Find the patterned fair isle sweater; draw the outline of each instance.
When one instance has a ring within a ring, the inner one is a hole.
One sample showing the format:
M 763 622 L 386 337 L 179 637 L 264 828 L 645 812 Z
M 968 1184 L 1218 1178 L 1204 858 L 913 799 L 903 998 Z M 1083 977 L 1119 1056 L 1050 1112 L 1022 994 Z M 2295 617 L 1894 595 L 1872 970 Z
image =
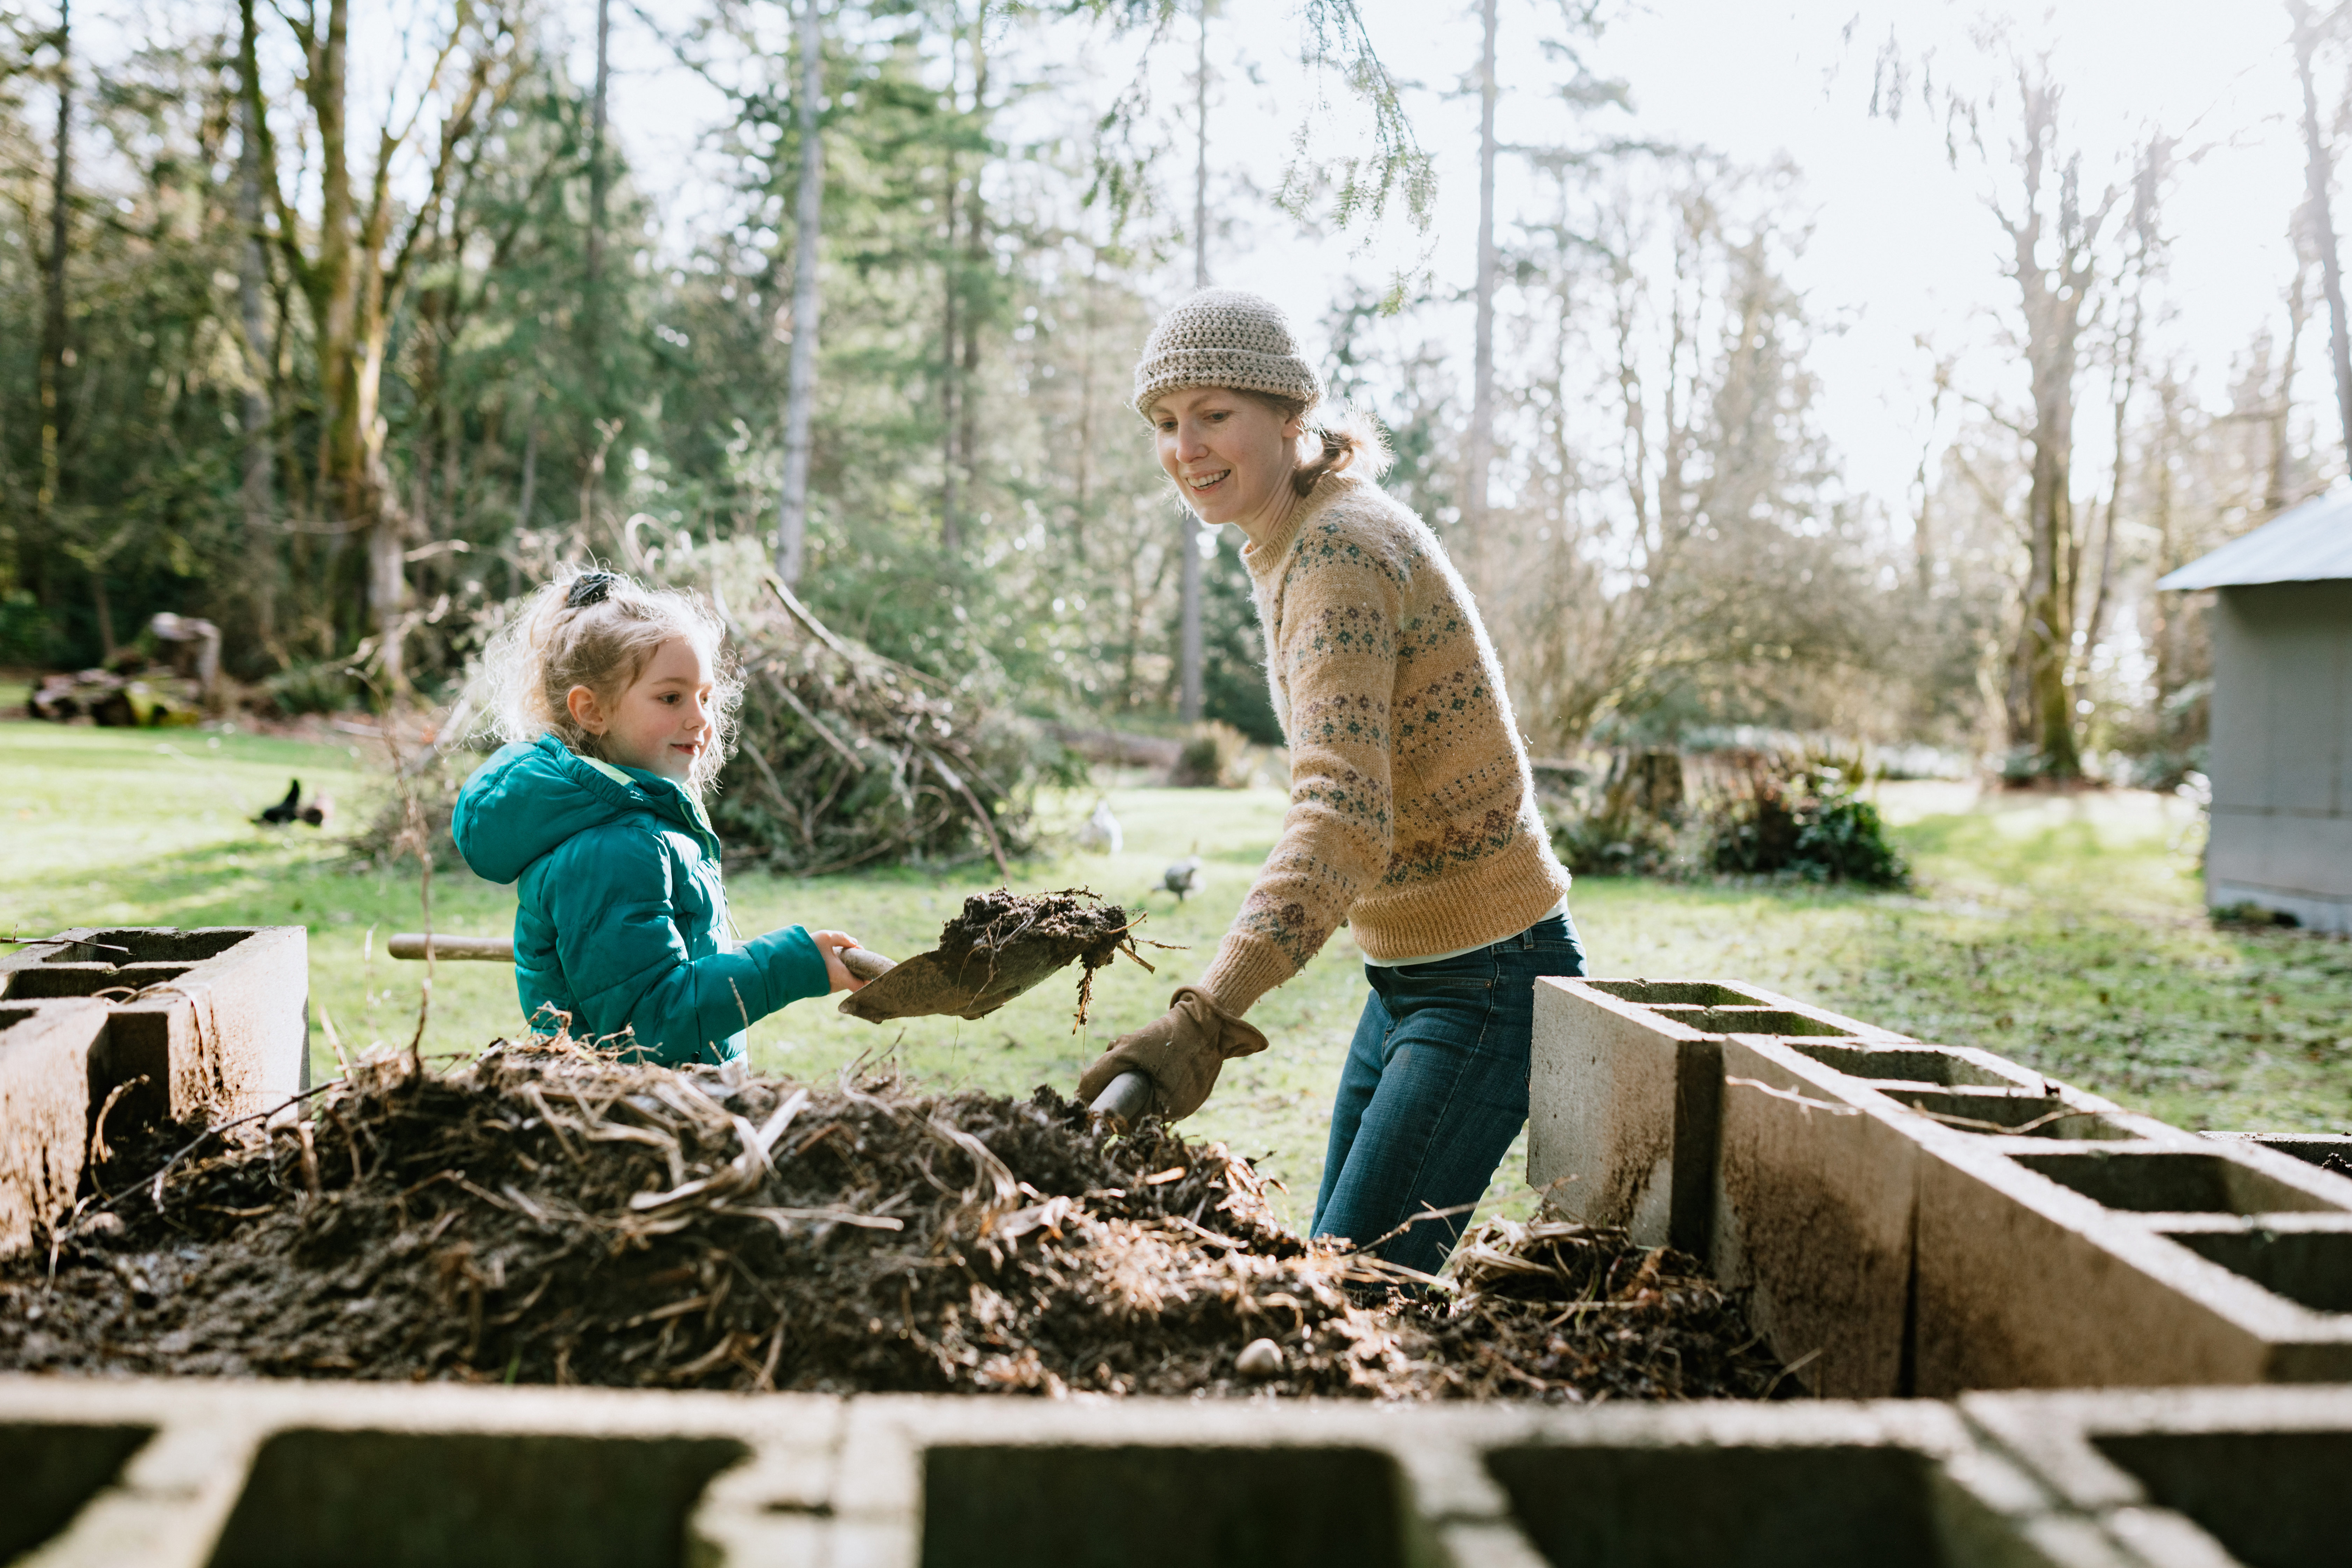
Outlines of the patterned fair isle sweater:
M 1221 1005 L 1238 1015 L 1304 966 L 1345 918 L 1366 957 L 1391 961 L 1496 942 L 1527 929 L 1560 902 L 1570 879 L 1553 855 L 1534 804 L 1531 774 L 1494 651 L 1461 580 L 1426 524 L 1370 480 L 1344 473 L 1324 479 L 1271 538 L 1244 549 L 1265 643 L 1271 694 L 1292 750 L 1292 798 L 1278 841 L 1201 984 Z

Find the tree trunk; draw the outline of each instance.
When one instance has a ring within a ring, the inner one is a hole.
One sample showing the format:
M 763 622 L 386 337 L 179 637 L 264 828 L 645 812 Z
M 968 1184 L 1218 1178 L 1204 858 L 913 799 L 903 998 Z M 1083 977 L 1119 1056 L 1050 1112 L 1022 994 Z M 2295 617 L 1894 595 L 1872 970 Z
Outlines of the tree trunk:
M 257 637 L 264 648 L 275 651 L 277 639 L 275 622 L 278 552 L 270 529 L 271 468 L 270 412 L 267 390 L 271 381 L 266 313 L 267 264 L 262 244 L 261 142 L 255 119 L 257 93 L 247 92 L 242 99 L 236 212 L 245 240 L 239 249 L 238 294 L 248 382 L 239 402 L 244 446 L 240 498 L 244 519 L 247 591 L 253 609 Z
M 942 253 L 943 299 L 941 362 L 942 469 L 940 549 L 951 562 L 961 547 L 957 487 L 960 372 L 958 357 L 961 263 L 957 247 L 957 216 L 960 161 L 951 142 L 944 150 L 944 238 Z M 955 91 L 952 40 L 950 37 L 951 76 L 948 92 L 952 108 Z
M 978 457 L 977 412 L 980 400 L 975 396 L 980 362 L 980 331 L 991 264 L 987 248 L 986 212 L 981 188 L 986 161 L 984 155 L 975 168 L 966 204 L 964 298 L 961 312 L 961 373 L 959 378 L 960 449 L 967 505 L 976 505 Z M 988 77 L 983 29 L 988 8 L 985 2 L 977 7 L 971 37 L 974 80 L 971 110 L 976 126 L 984 124 L 984 100 Z
M 536 472 L 539 440 L 539 432 L 534 405 L 526 431 L 517 507 L 517 528 L 530 529 L 535 506 Z
M 2311 217 L 2307 210 L 2298 226 L 2297 270 L 2288 296 L 2289 331 L 2285 339 L 2277 390 L 2272 401 L 2268 421 L 2272 449 L 2260 508 L 2267 514 L 2275 515 L 2292 500 L 2290 426 L 2299 342 L 2309 316 L 2307 291 L 2308 262 L 2303 253 Z
M 1180 514 L 1180 717 L 1189 723 L 1200 721 L 1203 705 L 1202 585 L 1198 518 L 1187 505 Z M 1196 160 L 1194 231 L 1195 289 L 1209 286 L 1207 258 L 1208 227 L 1207 201 L 1208 0 L 1198 0 L 1198 34 L 1196 54 Z
M 584 249 L 586 341 L 592 355 L 592 373 L 602 358 L 601 272 L 606 216 L 608 181 L 604 154 L 609 79 L 609 0 L 597 0 L 595 33 L 596 52 L 591 110 L 589 157 L 589 208 Z
M 2352 454 L 2352 323 L 2347 323 L 2347 308 L 2336 234 L 2332 223 L 2329 188 L 2332 182 L 2332 160 L 2320 125 L 2311 61 L 2324 24 L 2313 16 L 2305 0 L 2289 0 L 2288 9 L 2294 25 L 2294 47 L 2303 103 L 2312 237 L 2320 257 L 2323 288 L 2331 313 L 2331 342 L 2341 430 L 2348 454 Z
M 2035 747 L 2043 775 L 2064 782 L 2081 776 L 2070 668 L 2074 649 L 2075 581 L 2080 557 L 2071 497 L 2072 422 L 2082 313 L 2092 277 L 2087 235 L 2070 201 L 2062 203 L 2053 263 L 2038 256 L 2044 231 L 2042 174 L 2057 133 L 2055 91 L 2045 82 L 2027 85 L 2022 216 L 2009 226 L 2014 247 L 2011 275 L 2019 286 L 2027 331 L 2026 353 L 2032 374 L 2033 417 L 2027 525 L 2030 563 L 2020 647 L 2026 731 L 2011 738 Z
M 1071 531 L 1072 559 L 1082 567 L 1086 563 L 1091 468 L 1095 383 L 1097 366 L 1096 334 L 1101 260 L 1100 247 L 1095 247 L 1086 287 L 1083 321 L 1077 444 Z
M 775 558 L 777 574 L 788 587 L 797 587 L 803 569 L 821 300 L 818 272 L 822 230 L 823 165 L 819 105 L 823 84 L 823 33 L 819 0 L 803 0 L 800 26 L 802 63 L 798 113 L 802 156 L 797 192 L 793 303 L 783 470 Z
M 39 469 L 34 514 L 37 529 L 46 524 L 62 489 L 62 445 L 66 413 L 59 383 L 68 360 L 66 274 L 69 224 L 70 153 L 72 91 L 69 0 L 60 0 L 57 32 L 57 108 L 50 210 L 50 241 L 44 263 L 44 300 L 37 374 L 39 416 Z M 101 584 L 98 590 L 100 621 L 107 622 Z M 105 637 L 109 656 L 113 652 L 110 633 Z
M 1479 222 L 1475 291 L 1473 405 L 1465 446 L 1465 475 L 1460 509 L 1480 592 L 1491 595 L 1488 526 L 1489 487 L 1493 455 L 1495 286 L 1498 261 L 1495 227 L 1496 68 L 1498 0 L 1480 0 L 1483 39 L 1479 80 L 1480 113 Z

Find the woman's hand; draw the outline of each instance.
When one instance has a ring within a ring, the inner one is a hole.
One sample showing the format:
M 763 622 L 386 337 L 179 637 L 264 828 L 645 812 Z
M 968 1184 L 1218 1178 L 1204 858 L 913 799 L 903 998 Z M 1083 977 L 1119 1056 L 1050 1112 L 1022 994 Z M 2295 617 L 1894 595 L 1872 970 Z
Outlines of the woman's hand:
M 1265 1050 L 1269 1042 L 1260 1030 L 1222 1008 L 1203 991 L 1190 985 L 1178 988 L 1164 1016 L 1115 1041 L 1081 1076 L 1080 1100 L 1090 1106 L 1119 1074 L 1140 1070 L 1152 1080 L 1160 1111 L 1171 1122 L 1188 1117 L 1205 1101 L 1215 1083 L 1223 1060 Z
M 830 993 L 856 992 L 867 983 L 851 974 L 843 963 L 840 955 L 842 950 L 862 946 L 854 937 L 839 931 L 821 930 L 810 932 L 824 960 L 830 983 Z

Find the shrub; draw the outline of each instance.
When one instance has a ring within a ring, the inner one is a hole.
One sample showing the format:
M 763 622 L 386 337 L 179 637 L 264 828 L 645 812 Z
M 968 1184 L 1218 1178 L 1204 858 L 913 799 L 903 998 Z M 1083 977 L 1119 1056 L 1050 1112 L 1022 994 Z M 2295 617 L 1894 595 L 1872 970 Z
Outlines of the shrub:
M 320 662 L 290 665 L 261 684 L 267 708 L 284 718 L 308 714 L 331 714 L 350 709 L 357 699 L 357 688 L 347 668 L 340 663 Z
M 1212 721 L 1194 726 L 1187 737 L 1170 776 L 1170 784 L 1178 787 L 1241 787 L 1248 782 L 1247 758 L 1248 739 L 1238 728 L 1220 721 Z
M 1853 795 L 1836 770 L 1802 775 L 1787 784 L 1776 780 L 1761 781 L 1749 800 L 1727 812 L 1715 834 L 1709 858 L 1714 869 L 1725 873 L 1785 875 L 1809 882 L 1849 882 L 1879 889 L 1909 887 L 1912 876 L 1907 862 L 1889 838 L 1877 806 Z

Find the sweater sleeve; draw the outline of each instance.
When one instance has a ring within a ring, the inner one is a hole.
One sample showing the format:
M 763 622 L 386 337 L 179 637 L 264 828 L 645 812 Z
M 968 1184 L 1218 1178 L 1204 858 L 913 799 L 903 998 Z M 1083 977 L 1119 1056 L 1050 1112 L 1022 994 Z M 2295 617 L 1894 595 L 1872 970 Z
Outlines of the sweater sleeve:
M 713 1047 L 793 1001 L 827 994 L 829 984 L 822 956 L 806 931 L 796 925 L 757 937 L 736 951 L 692 959 L 675 920 L 670 860 L 651 835 L 628 832 L 597 836 L 598 877 L 551 877 L 545 897 L 555 932 L 558 958 L 583 1016 L 577 1023 L 598 1038 L 633 1027 L 639 1047 L 653 1059 L 672 1066 L 713 1058 Z
M 1320 949 L 1361 894 L 1389 869 L 1393 837 L 1391 716 L 1402 584 L 1395 568 L 1337 530 L 1317 531 L 1298 541 L 1290 564 L 1277 644 L 1272 650 L 1286 691 L 1292 760 L 1291 801 L 1277 841 L 1201 984 L 1222 1006 L 1237 1015 L 1297 973 Z

